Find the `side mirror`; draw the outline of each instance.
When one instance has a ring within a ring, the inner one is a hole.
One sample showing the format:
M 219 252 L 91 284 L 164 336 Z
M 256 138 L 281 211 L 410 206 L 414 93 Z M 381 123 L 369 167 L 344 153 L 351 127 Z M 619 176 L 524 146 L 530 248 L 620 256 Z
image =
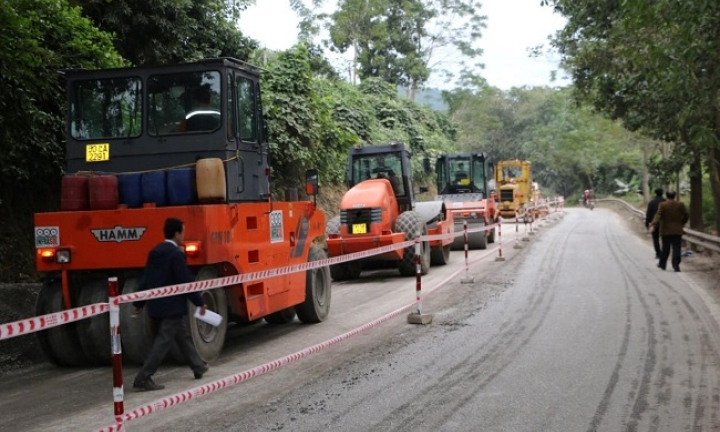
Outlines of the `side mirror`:
M 314 196 L 318 194 L 319 190 L 319 173 L 317 169 L 311 169 L 306 171 L 306 194 L 309 196 Z
M 431 172 L 431 163 L 429 158 L 428 157 L 424 157 L 422 162 L 423 164 L 423 168 L 425 173 L 428 174 Z

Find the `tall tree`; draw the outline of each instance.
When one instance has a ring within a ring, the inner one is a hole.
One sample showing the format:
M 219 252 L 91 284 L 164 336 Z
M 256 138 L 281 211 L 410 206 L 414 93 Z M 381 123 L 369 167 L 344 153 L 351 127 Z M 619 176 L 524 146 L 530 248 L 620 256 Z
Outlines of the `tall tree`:
M 81 68 L 118 67 L 124 63 L 113 47 L 111 36 L 95 28 L 90 21 L 82 16 L 80 10 L 58 0 L 4 0 L 0 14 L 0 87 L 6 90 L 0 93 L 0 182 L 4 187 L 0 188 L 0 266 L 0 276 L 5 280 L 18 280 L 19 273 L 29 274 L 34 264 L 34 254 L 24 246 L 33 244 L 32 215 L 34 211 L 56 209 L 59 203 L 60 176 L 64 166 L 64 114 L 65 102 L 64 83 L 59 72 L 64 69 Z
M 713 0 L 701 0 L 690 2 L 667 0 L 629 2 L 577 0 L 544 0 L 568 18 L 568 23 L 555 40 L 565 58 L 565 64 L 572 72 L 578 95 L 612 118 L 622 119 L 629 129 L 645 129 L 656 138 L 678 142 L 675 148 L 679 155 L 691 155 L 689 162 L 698 167 L 694 160 L 698 157 L 706 158 L 710 173 L 712 193 L 716 213 L 720 212 L 720 107 L 720 73 L 716 66 L 720 60 L 720 4 Z M 720 218 L 715 222 L 720 231 Z
M 469 66 L 466 61 L 478 58 L 482 52 L 476 44 L 480 38 L 485 19 L 479 12 L 481 6 L 479 0 L 339 0 L 337 8 L 332 14 L 316 13 L 324 4 L 324 0 L 312 0 L 312 9 L 301 0 L 291 0 L 291 4 L 302 19 L 301 32 L 305 38 L 317 37 L 321 25 L 329 29 L 329 38 L 324 43 L 332 49 L 344 53 L 350 51 L 353 55 L 353 70 L 359 78 L 377 77 L 393 84 L 401 85 L 413 89 L 411 96 L 427 82 L 431 73 L 443 73 L 450 76 Z
M 256 42 L 243 36 L 235 23 L 240 13 L 255 1 L 249 0 L 157 0 L 153 1 L 139 0 L 73 0 L 82 7 L 85 15 L 91 18 L 97 27 L 116 36 L 115 43 L 116 48 L 127 60 L 136 65 L 180 63 L 206 57 L 233 57 L 247 60 L 251 51 L 258 46 Z

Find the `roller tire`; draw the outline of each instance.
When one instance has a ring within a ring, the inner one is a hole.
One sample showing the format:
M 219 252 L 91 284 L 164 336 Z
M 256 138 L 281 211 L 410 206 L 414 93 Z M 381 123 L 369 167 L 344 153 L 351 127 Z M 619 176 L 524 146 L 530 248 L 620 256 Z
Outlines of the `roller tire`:
M 302 323 L 318 323 L 326 320 L 328 316 L 331 302 L 331 284 L 330 269 L 326 266 L 315 269 L 306 271 L 306 294 L 304 302 L 296 306 L 296 310 L 298 318 Z M 311 245 L 308 257 L 308 262 L 319 261 L 327 258 L 326 252 L 318 246 Z
M 420 231 L 422 236 L 427 235 L 427 227 L 416 212 L 412 211 L 406 211 L 399 215 L 395 223 L 395 232 L 404 232 L 406 241 L 415 239 L 417 232 Z M 402 258 L 398 264 L 398 269 L 401 275 L 406 276 L 411 276 L 416 274 L 415 261 L 415 245 L 410 245 L 404 249 Z M 430 250 L 429 241 L 421 242 L 421 274 L 427 274 L 430 266 Z
M 433 248 L 431 251 L 431 265 L 435 266 L 440 265 L 445 265 L 449 262 L 450 256 L 451 245 L 450 244 L 441 247 Z
M 227 330 L 228 314 L 228 303 L 226 294 L 224 289 L 219 288 L 201 292 L 208 309 L 221 315 L 223 319 L 219 326 L 213 326 L 199 320 L 194 317 L 195 305 L 188 301 L 189 312 L 188 315 L 191 339 L 201 359 L 208 363 L 218 358 L 224 345 Z M 216 268 L 209 266 L 202 268 L 196 277 L 196 281 L 218 278 L 218 274 Z
M 290 307 L 271 314 L 265 316 L 264 318 L 267 323 L 275 325 L 280 325 L 289 323 L 293 321 L 296 315 L 295 307 Z
M 35 307 L 35 316 L 39 316 L 55 312 L 52 309 L 52 304 L 55 291 L 61 291 L 62 288 L 60 282 L 50 281 L 43 282 L 43 284 L 37 297 Z M 38 342 L 42 352 L 49 361 L 54 364 L 60 366 L 60 362 L 50 345 L 48 331 L 44 330 L 35 333 Z
M 84 319 L 77 322 L 76 330 L 78 334 L 79 341 L 86 356 L 93 365 L 110 365 L 112 361 L 112 351 L 110 337 L 110 327 L 107 313 Z M 81 286 L 78 301 L 78 306 L 85 306 L 100 303 L 107 303 L 109 294 L 107 281 L 101 280 L 88 280 Z
M 491 231 L 490 229 L 490 234 L 487 239 L 487 243 L 493 244 L 495 241 L 496 231 L 494 227 Z
M 485 231 L 478 232 L 468 233 L 468 249 L 480 249 L 482 250 L 487 249 L 487 235 Z M 484 222 L 478 225 L 481 227 L 485 226 Z
M 45 347 L 41 344 L 42 349 L 47 349 L 48 360 L 59 366 L 84 366 L 89 364 L 89 361 L 85 354 L 80 343 L 76 329 L 76 322 L 70 322 L 49 329 L 42 332 L 47 343 Z M 62 286 L 58 283 L 54 284 L 44 285 L 38 298 L 38 303 L 36 307 L 43 310 L 43 314 L 58 312 L 63 310 Z
M 330 268 L 330 273 L 333 280 L 338 282 L 360 278 L 359 277 L 362 271 L 362 263 L 359 261 L 350 261 L 350 262 L 332 265 Z M 326 223 L 326 236 L 328 237 L 333 234 L 340 234 L 341 229 L 340 216 L 335 216 Z
M 347 262 L 333 265 L 330 266 L 330 274 L 333 280 L 339 282 L 349 280 L 353 280 L 359 278 L 362 272 L 363 265 L 362 261 L 357 260 Z
M 121 336 L 123 352 L 123 360 L 130 364 L 143 364 L 149 353 L 153 343 L 156 330 L 152 319 L 148 316 L 146 308 L 143 308 L 141 313 L 137 315 L 134 314 L 134 306 L 130 303 L 122 303 L 120 306 L 120 314 Z M 122 289 L 122 294 L 128 294 L 137 292 L 138 288 L 138 282 L 137 278 L 128 278 L 125 282 Z

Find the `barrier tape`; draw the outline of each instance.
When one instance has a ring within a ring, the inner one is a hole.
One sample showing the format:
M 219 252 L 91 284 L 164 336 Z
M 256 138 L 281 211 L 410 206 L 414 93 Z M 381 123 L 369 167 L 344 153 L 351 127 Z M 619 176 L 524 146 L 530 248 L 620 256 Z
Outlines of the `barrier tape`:
M 414 245 L 414 239 L 392 245 L 384 246 L 378 248 L 300 264 L 296 264 L 283 267 L 256 272 L 180 284 L 120 295 L 112 301 L 118 304 L 157 298 L 186 293 L 200 291 L 255 281 L 309 270 L 389 252 Z
M 120 295 L 113 300 L 117 303 L 126 303 L 186 293 L 218 288 L 231 285 L 235 285 L 319 268 L 327 266 L 364 258 L 406 248 L 414 245 L 414 239 L 403 242 L 368 250 L 315 261 L 256 272 L 219 278 L 174 285 L 143 291 Z M 448 233 L 419 237 L 423 241 L 428 241 L 452 238 L 463 233 Z M 479 232 L 493 229 L 496 224 L 467 230 L 470 232 Z
M 173 395 L 166 397 L 136 408 L 124 414 L 122 420 L 126 422 L 154 413 L 161 411 L 189 400 L 215 392 L 227 387 L 239 384 L 257 376 L 262 375 L 299 360 L 345 340 L 391 319 L 411 309 L 417 302 L 416 301 L 383 316 L 378 319 L 343 334 L 289 355 L 213 382 Z M 118 424 L 98 429 L 98 432 L 119 432 Z
M 121 432 L 126 422 L 160 411 L 201 396 L 209 394 L 230 386 L 242 383 L 254 377 L 259 376 L 318 352 L 383 323 L 409 310 L 420 301 L 416 300 L 409 304 L 348 332 L 276 360 L 272 361 L 207 384 L 193 388 L 189 390 L 166 397 L 136 408 L 116 419 L 116 424 L 107 426 L 97 430 L 97 432 Z M 445 283 L 452 279 L 464 269 L 458 269 L 425 293 L 425 298 L 443 287 Z M 472 261 L 472 263 L 478 262 L 490 254 L 488 253 Z
M 174 285 L 117 296 L 112 300 L 114 305 L 200 291 L 245 283 L 310 270 L 394 251 L 415 245 L 413 239 L 404 242 L 331 258 L 256 272 L 219 278 Z M 109 310 L 109 303 L 98 303 L 0 325 L 0 340 L 8 339 L 14 337 L 35 332 L 98 315 Z M 461 232 L 425 236 L 421 236 L 421 241 L 443 240 L 464 234 Z M 468 229 L 468 233 L 486 231 L 494 228 L 494 225 Z
M 4 340 L 10 338 L 43 330 L 105 313 L 109 310 L 109 303 L 97 303 L 53 313 L 4 324 L 0 324 L 0 340 Z

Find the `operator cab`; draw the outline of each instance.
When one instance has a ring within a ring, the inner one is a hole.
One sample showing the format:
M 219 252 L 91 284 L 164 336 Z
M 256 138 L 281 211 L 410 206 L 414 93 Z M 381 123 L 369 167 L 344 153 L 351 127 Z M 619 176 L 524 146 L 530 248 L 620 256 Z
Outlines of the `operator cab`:
M 488 161 L 485 153 L 467 153 L 465 154 L 456 154 L 449 156 L 440 156 L 436 162 L 436 175 L 437 187 L 440 195 L 475 193 L 480 193 L 483 197 L 487 197 L 489 192 L 495 187 L 492 183 L 486 179 L 493 179 L 493 168 L 492 163 Z
M 351 149 L 350 156 L 348 160 L 347 179 L 347 185 L 349 189 L 357 184 L 370 179 L 387 179 L 391 185 L 401 211 L 410 210 L 414 201 L 411 180 L 410 154 L 403 143 L 395 143 L 391 144 L 366 146 Z
M 192 165 L 201 158 L 218 158 L 224 161 L 228 202 L 268 200 L 269 194 L 267 149 L 260 94 L 259 69 L 239 60 L 226 58 L 218 58 L 171 66 L 124 68 L 101 70 L 69 70 L 64 72 L 67 82 L 68 109 L 67 172 L 90 171 L 117 174 L 161 170 Z

